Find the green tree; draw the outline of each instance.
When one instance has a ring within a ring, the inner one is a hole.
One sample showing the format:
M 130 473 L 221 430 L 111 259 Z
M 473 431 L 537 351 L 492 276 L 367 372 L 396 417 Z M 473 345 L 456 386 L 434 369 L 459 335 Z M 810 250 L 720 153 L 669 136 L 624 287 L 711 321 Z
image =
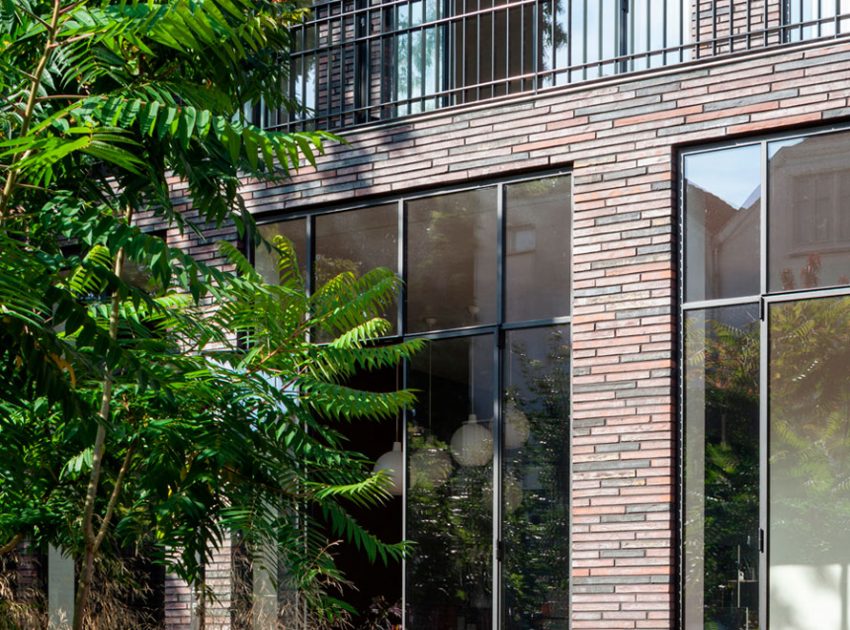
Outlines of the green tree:
M 228 530 L 239 533 L 254 549 L 277 547 L 285 557 L 291 578 L 318 617 L 332 620 L 346 611 L 325 586 L 342 577 L 334 567 L 321 520 L 330 522 L 334 534 L 354 541 L 372 559 L 398 557 L 403 546 L 383 544 L 361 528 L 346 511 L 347 503 L 372 504 L 386 497 L 385 482 L 359 454 L 349 452 L 333 423 L 355 417 L 391 417 L 411 401 L 409 392 L 373 394 L 341 385 L 353 371 L 392 366 L 415 350 L 416 343 L 377 348 L 370 342 L 389 328 L 379 315 L 398 290 L 398 280 L 387 270 L 335 276 L 308 298 L 289 243 L 276 241 L 281 260 L 279 285 L 266 285 L 232 244 L 220 246 L 222 266 L 204 264 L 139 227 L 141 217 L 185 235 L 232 222 L 241 239 L 254 233 L 238 192 L 244 178 L 279 179 L 313 158 L 330 136 L 321 132 L 271 133 L 243 121 L 243 104 L 258 101 L 290 107 L 279 91 L 288 69 L 279 52 L 288 46 L 287 27 L 302 16 L 294 4 L 266 0 L 0 0 L 0 410 L 0 553 L 9 553 L 23 540 L 57 545 L 75 558 L 79 566 L 74 628 L 83 628 L 90 610 L 92 580 L 99 563 L 145 543 L 156 557 L 192 583 L 202 584 L 201 561 Z M 333 341 L 323 346 L 309 342 L 312 329 Z

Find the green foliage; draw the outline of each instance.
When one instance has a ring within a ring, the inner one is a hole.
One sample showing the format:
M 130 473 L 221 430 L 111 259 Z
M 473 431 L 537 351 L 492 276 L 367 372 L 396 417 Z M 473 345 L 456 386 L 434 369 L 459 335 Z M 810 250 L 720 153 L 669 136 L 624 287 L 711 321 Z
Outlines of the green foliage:
M 272 106 L 299 107 L 283 99 L 289 26 L 304 13 L 295 4 L 270 0 L 0 0 L 0 403 L 0 547 L 23 536 L 36 545 L 52 543 L 81 561 L 81 587 L 91 581 L 93 556 L 118 558 L 122 549 L 144 546 L 160 561 L 196 585 L 202 581 L 201 563 L 227 532 L 237 532 L 252 549 L 278 548 L 293 588 L 302 592 L 316 620 L 327 622 L 344 617 L 348 607 L 333 596 L 332 584 L 345 579 L 334 566 L 329 532 L 353 542 L 371 559 L 398 560 L 405 547 L 379 542 L 350 516 L 349 507 L 380 504 L 387 496 L 386 482 L 361 455 L 347 450 L 338 425 L 354 418 L 392 418 L 413 399 L 410 392 L 373 393 L 346 386 L 353 373 L 395 366 L 418 348 L 417 342 L 377 347 L 374 340 L 390 328 L 381 315 L 396 296 L 400 281 L 388 270 L 335 275 L 308 297 L 290 242 L 275 241 L 281 259 L 279 284 L 267 286 L 236 247 L 223 243 L 213 264 L 203 263 L 139 226 L 153 223 L 202 242 L 204 228 L 233 224 L 240 237 L 253 234 L 253 223 L 238 193 L 244 179 L 276 180 L 313 161 L 334 138 L 324 132 L 270 133 L 244 122 L 243 105 L 262 99 Z

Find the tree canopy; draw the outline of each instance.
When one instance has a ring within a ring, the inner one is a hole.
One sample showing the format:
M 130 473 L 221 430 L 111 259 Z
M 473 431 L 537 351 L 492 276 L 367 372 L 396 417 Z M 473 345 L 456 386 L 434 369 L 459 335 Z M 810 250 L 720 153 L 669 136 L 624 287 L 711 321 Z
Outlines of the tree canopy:
M 96 624 L 96 608 L 89 605 L 92 581 L 101 560 L 141 546 L 192 583 L 202 584 L 202 561 L 227 531 L 238 532 L 253 549 L 280 548 L 294 587 L 303 593 L 316 622 L 338 619 L 347 609 L 327 587 L 340 576 L 328 551 L 329 535 L 354 541 L 372 560 L 398 558 L 404 546 L 378 541 L 349 516 L 346 505 L 378 503 L 387 496 L 385 479 L 360 455 L 348 451 L 338 424 L 354 417 L 389 418 L 411 402 L 411 392 L 370 393 L 344 385 L 353 372 L 394 366 L 417 349 L 415 342 L 380 347 L 372 342 L 390 330 L 379 314 L 393 300 L 400 282 L 389 270 L 337 274 L 308 296 L 291 245 L 282 238 L 271 245 L 280 255 L 280 283 L 266 285 L 234 244 L 219 245 L 220 265 L 203 263 L 167 241 L 167 233 L 203 239 L 203 229 L 233 224 L 237 242 L 256 235 L 239 193 L 241 182 L 252 179 L 280 179 L 314 159 L 334 137 L 322 132 L 267 132 L 243 120 L 244 104 L 260 101 L 293 108 L 281 90 L 287 75 L 288 26 L 303 16 L 296 4 L 266 0 L 0 0 L 0 507 L 0 552 L 9 553 L 21 542 L 56 545 L 76 559 L 79 567 L 74 628 Z

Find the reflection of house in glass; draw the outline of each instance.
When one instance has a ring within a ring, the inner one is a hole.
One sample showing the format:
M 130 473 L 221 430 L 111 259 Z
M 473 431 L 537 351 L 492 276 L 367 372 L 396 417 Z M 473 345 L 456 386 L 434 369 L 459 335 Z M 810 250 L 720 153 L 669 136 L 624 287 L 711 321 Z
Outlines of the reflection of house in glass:
M 772 147 L 770 159 L 770 191 L 774 228 L 770 235 L 770 287 L 776 290 L 786 290 L 848 284 L 850 280 L 850 265 L 846 259 L 850 247 L 850 149 L 839 135 L 804 141 L 777 142 Z
M 694 265 L 700 264 L 711 272 L 702 277 L 688 280 L 689 295 L 700 293 L 707 297 L 750 295 L 757 292 L 759 281 L 757 271 L 748 270 L 748 265 L 759 245 L 760 201 L 760 186 L 756 187 L 740 207 L 734 207 L 717 195 L 689 182 L 686 188 L 687 205 L 690 218 L 696 219 L 688 223 L 688 263 Z M 701 281 L 706 282 L 705 286 L 698 286 Z M 702 222 L 697 217 L 701 213 Z

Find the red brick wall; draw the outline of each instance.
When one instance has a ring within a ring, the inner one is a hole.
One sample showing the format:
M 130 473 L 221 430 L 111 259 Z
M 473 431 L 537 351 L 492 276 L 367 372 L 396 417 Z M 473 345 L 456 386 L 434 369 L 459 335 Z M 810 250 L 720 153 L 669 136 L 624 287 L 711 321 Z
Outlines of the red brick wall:
M 675 516 L 677 503 L 675 358 L 677 246 L 675 148 L 682 143 L 719 141 L 736 134 L 767 132 L 805 123 L 830 123 L 850 116 L 850 42 L 789 48 L 561 89 L 556 92 L 457 111 L 422 116 L 348 134 L 349 146 L 332 148 L 316 169 L 305 168 L 293 183 L 283 186 L 246 183 L 244 191 L 254 213 L 309 207 L 430 186 L 435 187 L 519 171 L 572 164 L 574 176 L 573 421 L 572 628 L 672 628 L 676 602 Z

